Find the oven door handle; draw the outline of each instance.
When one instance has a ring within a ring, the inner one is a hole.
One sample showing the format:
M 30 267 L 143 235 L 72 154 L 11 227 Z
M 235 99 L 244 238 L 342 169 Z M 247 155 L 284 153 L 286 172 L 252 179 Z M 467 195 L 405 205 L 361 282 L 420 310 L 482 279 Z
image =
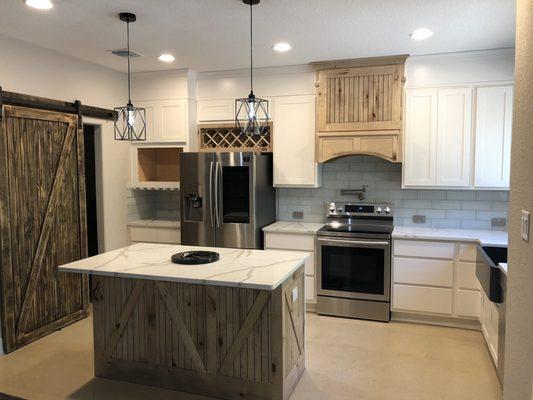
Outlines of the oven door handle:
M 323 242 L 328 242 L 339 243 L 355 245 L 372 245 L 389 246 L 390 244 L 389 242 L 385 241 L 368 241 L 350 240 L 328 239 L 319 238 L 316 240 Z

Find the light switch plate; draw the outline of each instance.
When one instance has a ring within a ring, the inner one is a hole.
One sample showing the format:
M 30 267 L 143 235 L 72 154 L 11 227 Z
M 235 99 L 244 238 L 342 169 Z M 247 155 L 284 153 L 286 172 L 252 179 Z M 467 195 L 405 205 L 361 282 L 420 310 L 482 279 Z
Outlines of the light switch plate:
M 292 290 L 292 302 L 295 302 L 298 298 L 298 286 L 295 286 Z
M 530 212 L 523 210 L 522 209 L 521 216 L 521 236 L 524 241 L 528 242 L 529 240 L 529 234 L 530 216 Z

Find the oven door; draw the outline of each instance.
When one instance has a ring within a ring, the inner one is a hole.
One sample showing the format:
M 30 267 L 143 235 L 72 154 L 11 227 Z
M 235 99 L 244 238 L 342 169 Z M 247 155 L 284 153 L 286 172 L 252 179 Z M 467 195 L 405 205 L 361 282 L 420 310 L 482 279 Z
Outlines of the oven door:
M 370 239 L 354 239 L 318 237 L 317 242 L 318 272 L 317 295 L 380 301 L 390 301 L 390 241 Z

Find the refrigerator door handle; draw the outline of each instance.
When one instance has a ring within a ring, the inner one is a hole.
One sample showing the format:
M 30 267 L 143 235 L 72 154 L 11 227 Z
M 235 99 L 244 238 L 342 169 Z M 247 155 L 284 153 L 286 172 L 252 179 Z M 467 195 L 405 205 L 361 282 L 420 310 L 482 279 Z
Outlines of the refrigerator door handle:
M 221 193 L 222 189 L 222 168 L 220 163 L 216 161 L 216 169 L 215 167 L 216 178 L 215 182 L 216 188 L 216 223 L 217 227 L 220 227 L 220 217 L 222 197 Z
M 210 162 L 209 177 L 209 201 L 210 217 L 210 221 L 211 227 L 214 227 L 213 202 L 213 170 L 214 162 L 212 161 Z

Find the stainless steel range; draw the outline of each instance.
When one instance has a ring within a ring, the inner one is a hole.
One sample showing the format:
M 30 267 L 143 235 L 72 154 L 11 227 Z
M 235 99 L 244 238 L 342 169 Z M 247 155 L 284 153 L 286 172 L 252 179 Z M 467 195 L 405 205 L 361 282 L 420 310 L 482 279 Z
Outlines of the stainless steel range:
M 357 203 L 329 203 L 327 211 L 327 225 L 317 232 L 317 260 L 318 264 L 317 285 L 317 314 L 383 321 L 389 322 L 390 318 L 391 240 L 393 226 L 393 208 L 391 204 Z

